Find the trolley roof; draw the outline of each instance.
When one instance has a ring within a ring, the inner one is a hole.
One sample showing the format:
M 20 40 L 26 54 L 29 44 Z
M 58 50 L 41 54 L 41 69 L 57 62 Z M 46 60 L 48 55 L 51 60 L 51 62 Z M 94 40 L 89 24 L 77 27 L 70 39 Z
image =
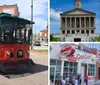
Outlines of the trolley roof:
M 17 22 L 23 22 L 25 24 L 35 24 L 35 23 L 26 19 L 17 17 L 18 16 L 12 16 L 11 14 L 5 13 L 0 13 L 0 18 L 8 19 L 13 20 Z

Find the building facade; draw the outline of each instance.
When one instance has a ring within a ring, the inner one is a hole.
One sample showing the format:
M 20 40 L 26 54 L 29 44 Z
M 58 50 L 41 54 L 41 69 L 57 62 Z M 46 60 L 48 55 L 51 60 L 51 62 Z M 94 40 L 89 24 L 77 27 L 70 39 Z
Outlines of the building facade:
M 60 14 L 61 20 L 60 20 L 61 22 L 60 31 L 62 38 L 63 41 L 76 42 L 83 42 L 90 41 L 94 41 L 94 37 L 99 36 L 97 35 L 96 34 L 96 29 L 95 22 L 96 14 L 92 12 L 84 10 L 83 8 L 82 10 L 82 1 L 80 0 L 74 0 L 75 9 L 74 7 L 74 9 Z
M 47 44 L 48 40 L 48 25 L 47 25 L 45 30 L 41 30 L 37 36 L 37 40 L 46 42 Z
M 96 55 L 84 51 L 79 49 L 78 45 L 72 44 L 65 44 L 66 47 L 68 46 L 66 45 L 71 45 L 75 48 L 75 52 L 74 52 L 69 55 L 66 54 L 69 54 L 70 50 L 69 51 L 64 53 L 64 50 L 66 49 L 67 51 L 67 48 L 66 48 L 62 48 L 62 44 L 58 43 L 55 44 L 56 43 L 51 44 L 50 51 L 50 79 L 53 80 L 54 80 L 55 84 L 59 79 L 61 75 L 64 78 L 69 78 L 69 76 L 73 76 L 73 73 L 76 73 L 76 75 L 81 74 L 82 80 L 83 83 L 84 81 L 84 79 L 87 74 L 89 77 L 89 82 L 91 81 L 95 81 L 96 77 L 96 59 L 95 61 Z M 65 49 L 63 50 L 61 49 Z M 63 55 L 62 53 L 63 51 Z

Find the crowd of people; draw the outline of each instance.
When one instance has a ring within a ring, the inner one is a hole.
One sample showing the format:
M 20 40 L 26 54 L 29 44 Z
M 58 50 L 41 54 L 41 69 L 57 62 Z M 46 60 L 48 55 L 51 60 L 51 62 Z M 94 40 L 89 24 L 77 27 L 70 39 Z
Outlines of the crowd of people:
M 62 78 L 62 75 L 59 80 L 59 81 L 54 84 L 53 80 L 51 80 L 51 84 L 49 85 L 81 85 L 82 80 L 81 75 L 81 74 L 76 75 L 74 72 L 73 76 L 69 76 L 69 78 Z M 85 76 L 84 80 L 85 78 L 85 84 L 88 85 L 88 76 Z

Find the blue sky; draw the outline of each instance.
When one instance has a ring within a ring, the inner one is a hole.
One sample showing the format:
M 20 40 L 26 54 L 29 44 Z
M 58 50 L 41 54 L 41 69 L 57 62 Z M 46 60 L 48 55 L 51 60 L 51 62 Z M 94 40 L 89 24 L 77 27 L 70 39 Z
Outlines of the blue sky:
M 46 29 L 47 22 L 48 18 L 48 0 L 33 0 L 33 8 L 34 6 L 33 11 L 33 17 L 34 15 L 33 19 L 35 23 L 33 26 L 33 32 L 35 32 L 36 30 L 37 33 L 42 30 Z M 25 18 L 26 19 L 31 20 L 31 0 L 0 0 L 0 5 L 5 5 L 3 4 L 10 5 L 17 4 L 19 9 L 20 15 L 21 18 Z
M 73 9 L 74 7 L 74 0 L 50 0 L 50 33 L 60 33 L 60 18 L 59 14 L 63 12 L 65 12 Z M 82 8 L 88 11 L 90 11 L 96 13 L 96 32 L 99 33 L 100 33 L 100 0 L 82 0 Z
M 100 43 L 85 43 L 82 45 L 84 45 L 90 48 L 95 48 L 99 50 L 100 50 Z

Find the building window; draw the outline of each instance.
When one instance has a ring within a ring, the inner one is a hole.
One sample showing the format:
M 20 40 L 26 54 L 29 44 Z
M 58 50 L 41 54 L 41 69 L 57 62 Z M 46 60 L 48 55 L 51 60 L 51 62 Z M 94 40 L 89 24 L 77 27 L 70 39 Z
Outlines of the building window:
M 72 34 L 75 34 L 75 30 L 72 30 Z
M 74 73 L 78 74 L 77 73 L 77 63 L 75 62 L 71 62 L 65 61 L 64 64 L 64 69 L 63 76 L 64 78 L 68 78 L 69 76 L 73 76 Z
M 70 34 L 70 30 L 67 30 L 67 34 Z
M 65 34 L 65 30 L 62 30 L 62 34 Z
M 50 65 L 56 65 L 56 60 L 52 59 L 50 61 Z
M 86 33 L 89 34 L 89 30 L 86 30 Z
M 81 30 L 81 33 L 84 34 L 84 30 Z
M 94 30 L 91 30 L 91 34 L 94 34 Z
M 52 77 L 55 77 L 55 81 L 59 80 L 60 75 L 61 71 L 61 60 L 59 60 L 51 59 L 50 62 L 50 79 L 52 79 Z M 56 71 L 51 71 L 54 70 Z
M 76 30 L 77 33 L 79 33 L 79 30 Z
M 91 76 L 95 76 L 95 65 L 93 64 L 89 64 L 88 67 L 88 75 Z
M 61 71 L 61 60 L 56 60 L 57 64 L 56 62 L 56 76 L 55 80 L 59 80 L 59 78 Z

